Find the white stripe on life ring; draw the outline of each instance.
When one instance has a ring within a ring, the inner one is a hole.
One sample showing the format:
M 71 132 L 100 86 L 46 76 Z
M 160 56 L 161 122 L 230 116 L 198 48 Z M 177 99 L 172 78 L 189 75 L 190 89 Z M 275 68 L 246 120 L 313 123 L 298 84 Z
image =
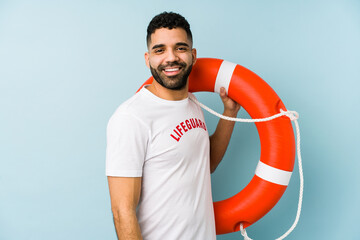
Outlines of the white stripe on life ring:
M 287 186 L 289 183 L 291 176 L 292 172 L 287 171 L 278 169 L 270 166 L 260 161 L 259 160 L 255 173 L 257 176 L 267 181 L 277 184 Z
M 228 93 L 228 90 L 231 79 L 235 68 L 237 64 L 229 62 L 224 60 L 221 65 L 218 72 L 214 88 L 214 92 L 220 93 L 220 88 L 223 87 L 226 89 L 226 93 Z

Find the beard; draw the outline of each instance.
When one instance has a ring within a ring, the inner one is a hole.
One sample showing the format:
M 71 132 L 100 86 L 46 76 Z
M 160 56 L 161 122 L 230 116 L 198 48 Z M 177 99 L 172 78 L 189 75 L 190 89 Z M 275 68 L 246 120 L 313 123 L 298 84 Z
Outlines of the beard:
M 191 65 L 187 67 L 186 63 L 174 61 L 166 65 L 159 65 L 156 69 L 154 68 L 150 65 L 150 69 L 153 77 L 160 85 L 168 89 L 173 90 L 181 90 L 185 88 L 187 83 L 188 78 L 192 69 L 192 65 Z M 173 66 L 180 66 L 182 70 L 180 73 L 174 76 L 166 76 L 163 72 L 163 70 L 167 67 L 171 67 Z

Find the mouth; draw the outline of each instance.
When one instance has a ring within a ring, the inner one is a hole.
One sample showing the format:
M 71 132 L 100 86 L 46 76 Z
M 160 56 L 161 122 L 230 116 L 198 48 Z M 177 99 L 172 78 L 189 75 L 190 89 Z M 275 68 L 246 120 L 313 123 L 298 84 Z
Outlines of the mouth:
M 178 66 L 180 67 L 167 67 L 162 70 L 163 73 L 164 71 L 165 75 L 170 76 L 174 76 L 180 73 L 180 72 L 182 68 L 183 67 Z

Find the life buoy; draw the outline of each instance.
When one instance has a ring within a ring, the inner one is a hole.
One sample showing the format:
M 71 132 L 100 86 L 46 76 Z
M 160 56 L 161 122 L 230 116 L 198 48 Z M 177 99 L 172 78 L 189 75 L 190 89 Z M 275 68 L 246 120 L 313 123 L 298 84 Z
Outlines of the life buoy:
M 283 116 L 268 122 L 263 122 L 255 123 L 260 137 L 261 151 L 260 160 L 256 169 L 254 176 L 247 186 L 237 194 L 225 200 L 214 202 L 214 207 L 216 227 L 216 231 L 217 235 L 238 231 L 241 222 L 245 228 L 256 222 L 272 209 L 280 199 L 287 187 L 293 170 L 295 158 L 295 139 L 291 122 L 288 117 Z M 206 58 L 198 58 L 189 77 L 189 92 L 205 91 L 212 92 L 219 92 L 221 87 L 225 87 L 229 97 L 239 103 L 248 113 L 253 118 L 265 118 L 279 113 L 280 109 L 287 110 L 279 97 L 269 85 L 256 74 L 242 66 L 226 61 L 220 59 Z M 149 84 L 154 80 L 151 76 L 143 85 Z

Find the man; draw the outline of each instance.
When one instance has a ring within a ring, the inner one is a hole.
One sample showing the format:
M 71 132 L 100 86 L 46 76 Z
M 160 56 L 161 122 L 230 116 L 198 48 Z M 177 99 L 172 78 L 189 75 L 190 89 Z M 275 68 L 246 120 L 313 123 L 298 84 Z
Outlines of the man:
M 112 209 L 116 231 L 119 239 L 142 239 L 151 240 L 168 239 L 205 240 L 216 239 L 212 198 L 211 194 L 210 173 L 214 171 L 224 155 L 234 127 L 234 123 L 221 119 L 214 134 L 209 138 L 202 111 L 188 96 L 194 97 L 188 90 L 188 77 L 196 60 L 196 50 L 192 45 L 192 36 L 188 22 L 179 14 L 165 12 L 154 17 L 147 28 L 147 42 L 148 50 L 145 54 L 145 61 L 155 79 L 152 84 L 146 86 L 119 107 L 109 121 L 107 132 L 107 150 L 106 173 L 108 177 Z M 238 104 L 227 97 L 223 88 L 220 95 L 224 105 L 224 115 L 235 117 L 240 108 Z

